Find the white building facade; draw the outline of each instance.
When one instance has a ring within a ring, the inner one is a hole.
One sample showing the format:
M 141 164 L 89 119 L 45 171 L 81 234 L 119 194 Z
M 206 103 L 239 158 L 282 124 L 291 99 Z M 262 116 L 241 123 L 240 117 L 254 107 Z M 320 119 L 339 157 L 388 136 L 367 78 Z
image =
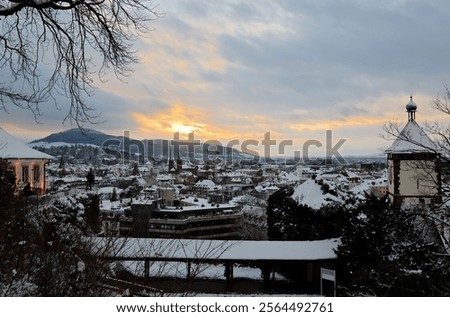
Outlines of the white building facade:
M 20 140 L 11 135 L 1 128 L 0 129 L 0 159 L 6 159 L 13 167 L 16 177 L 16 188 L 19 190 L 28 184 L 30 185 L 30 189 L 38 194 L 44 194 L 46 190 L 46 182 L 45 177 L 46 173 L 45 169 L 46 165 L 53 157 L 49 155 L 33 149 Z

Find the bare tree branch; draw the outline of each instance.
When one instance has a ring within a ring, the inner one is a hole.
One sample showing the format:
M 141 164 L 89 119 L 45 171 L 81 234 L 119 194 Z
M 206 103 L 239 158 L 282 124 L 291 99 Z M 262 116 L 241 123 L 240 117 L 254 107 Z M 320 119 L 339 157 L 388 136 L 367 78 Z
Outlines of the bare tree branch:
M 82 127 L 85 122 L 94 123 L 99 114 L 87 101 L 94 91 L 94 73 L 101 80 L 105 80 L 105 76 L 111 72 L 121 79 L 131 74 L 131 65 L 139 61 L 132 47 L 132 43 L 149 31 L 148 23 L 161 15 L 149 0 L 0 0 L 0 66 L 2 73 L 0 80 L 0 98 L 2 110 L 7 111 L 7 104 L 29 110 L 38 118 L 41 114 L 41 106 L 50 101 L 57 107 L 64 108 L 56 101 L 62 97 L 68 98 L 68 112 L 65 119 Z
M 433 107 L 439 111 L 440 111 L 446 114 L 450 115 L 450 107 L 449 103 L 450 99 L 450 90 L 448 86 L 446 85 L 444 85 L 444 90 L 445 94 L 444 99 L 436 98 L 433 101 Z

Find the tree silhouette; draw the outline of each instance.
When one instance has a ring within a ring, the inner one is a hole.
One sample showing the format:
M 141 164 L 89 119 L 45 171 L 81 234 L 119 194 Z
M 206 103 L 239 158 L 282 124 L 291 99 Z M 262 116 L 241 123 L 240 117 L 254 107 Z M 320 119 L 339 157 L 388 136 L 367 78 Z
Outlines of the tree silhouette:
M 56 97 L 64 96 L 70 99 L 70 106 L 65 120 L 76 123 L 80 128 L 84 123 L 94 121 L 98 115 L 92 107 L 86 102 L 86 98 L 92 94 L 94 73 L 98 75 L 100 80 L 104 79 L 106 74 L 111 72 L 120 78 L 129 74 L 131 65 L 138 60 L 131 44 L 141 35 L 149 31 L 148 22 L 160 16 L 156 8 L 147 0 L 13 0 L 2 0 L 0 4 L 0 66 L 2 73 L 0 80 L 0 107 L 7 112 L 7 105 L 12 104 L 32 112 L 37 120 L 41 112 L 41 105 L 53 101 L 57 107 Z
M 86 177 L 86 189 L 92 190 L 92 186 L 95 182 L 95 175 L 92 168 L 91 167 Z
M 86 208 L 81 206 L 83 202 L 79 199 L 71 197 L 58 200 L 45 204 L 36 196 L 30 197 L 19 197 L 15 191 L 15 175 L 11 166 L 6 160 L 0 160 L 0 212 L 2 216 L 0 223 L 0 296 L 97 296 L 104 295 L 104 290 L 98 287 L 109 271 L 109 265 L 98 259 L 97 252 L 107 252 L 102 249 L 96 249 L 87 236 L 83 234 L 86 230 L 86 219 L 82 216 Z M 92 199 L 86 197 L 85 202 L 97 203 Z

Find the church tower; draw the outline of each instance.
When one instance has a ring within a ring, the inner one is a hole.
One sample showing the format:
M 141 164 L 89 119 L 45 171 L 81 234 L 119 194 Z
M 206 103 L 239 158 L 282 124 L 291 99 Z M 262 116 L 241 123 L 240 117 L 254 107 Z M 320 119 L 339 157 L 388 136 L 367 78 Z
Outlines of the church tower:
M 169 144 L 168 153 L 168 172 L 172 174 L 176 172 L 175 165 L 175 160 L 173 158 L 171 150 Z
M 405 126 L 394 142 L 385 152 L 387 155 L 388 179 L 388 194 L 390 202 L 396 205 L 406 205 L 431 204 L 441 202 L 441 176 L 440 159 L 435 145 L 432 141 L 416 121 L 416 116 L 417 106 L 411 95 L 410 101 L 406 106 L 408 120 Z

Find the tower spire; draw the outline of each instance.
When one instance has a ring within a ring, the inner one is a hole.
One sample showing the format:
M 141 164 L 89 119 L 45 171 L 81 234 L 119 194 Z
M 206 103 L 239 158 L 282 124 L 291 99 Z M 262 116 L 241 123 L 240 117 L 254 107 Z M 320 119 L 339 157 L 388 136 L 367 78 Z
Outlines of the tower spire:
M 415 121 L 415 113 L 417 109 L 417 104 L 413 101 L 413 97 L 411 94 L 410 98 L 410 102 L 406 105 L 406 109 L 408 114 L 408 121 Z

